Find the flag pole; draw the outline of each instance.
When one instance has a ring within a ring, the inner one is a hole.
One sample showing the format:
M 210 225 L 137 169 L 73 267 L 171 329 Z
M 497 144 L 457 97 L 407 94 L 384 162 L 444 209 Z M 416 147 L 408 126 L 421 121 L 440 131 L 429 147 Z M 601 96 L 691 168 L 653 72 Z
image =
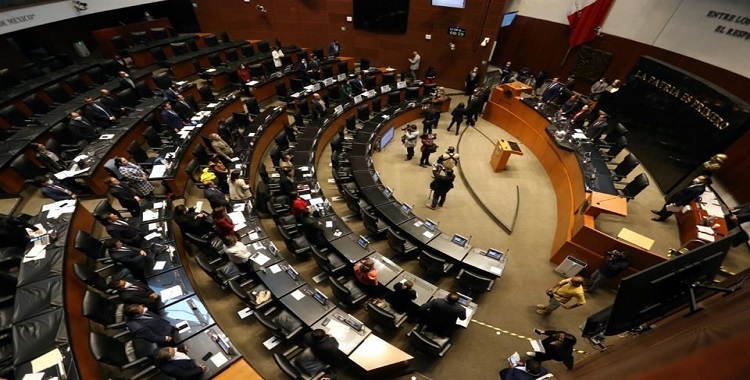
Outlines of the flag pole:
M 565 63 L 571 50 L 571 47 L 569 47 L 566 52 L 562 61 L 560 64 L 561 68 Z

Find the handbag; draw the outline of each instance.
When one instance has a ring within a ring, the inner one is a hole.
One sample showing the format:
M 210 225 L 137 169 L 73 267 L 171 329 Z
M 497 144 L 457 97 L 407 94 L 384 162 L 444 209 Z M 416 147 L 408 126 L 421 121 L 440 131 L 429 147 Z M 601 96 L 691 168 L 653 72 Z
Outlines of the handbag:
M 431 153 L 433 153 L 437 152 L 438 148 L 438 145 L 436 144 L 432 144 L 427 147 L 427 151 Z

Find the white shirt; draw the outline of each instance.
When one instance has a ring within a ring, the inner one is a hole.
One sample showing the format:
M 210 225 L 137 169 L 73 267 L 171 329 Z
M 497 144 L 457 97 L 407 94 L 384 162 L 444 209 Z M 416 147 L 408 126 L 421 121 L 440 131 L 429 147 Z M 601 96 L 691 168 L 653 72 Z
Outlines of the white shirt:
M 284 55 L 282 51 L 280 50 L 275 50 L 271 53 L 273 60 L 274 64 L 276 68 L 282 67 L 282 63 L 281 59 Z
M 242 242 L 237 242 L 231 247 L 224 246 L 224 249 L 227 254 L 232 262 L 239 264 L 245 263 L 250 258 L 251 254 L 247 249 L 247 248 Z
M 418 70 L 420 65 L 421 57 L 418 53 L 414 57 L 409 59 L 410 63 L 411 63 L 410 68 L 410 70 Z

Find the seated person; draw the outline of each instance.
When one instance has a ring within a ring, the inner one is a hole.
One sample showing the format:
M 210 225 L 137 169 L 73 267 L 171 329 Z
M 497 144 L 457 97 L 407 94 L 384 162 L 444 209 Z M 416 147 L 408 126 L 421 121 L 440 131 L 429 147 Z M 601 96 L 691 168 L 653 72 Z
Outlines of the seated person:
M 122 302 L 130 304 L 142 304 L 153 310 L 155 310 L 162 306 L 160 296 L 149 287 L 146 283 L 136 280 L 114 279 L 109 284 L 110 288 L 116 291 Z
M 38 179 L 41 192 L 44 197 L 50 198 L 56 201 L 75 199 L 76 197 L 72 190 L 71 190 L 65 186 L 60 182 L 54 180 L 48 177 L 42 177 Z
M 300 196 L 298 192 L 294 191 L 291 193 L 294 198 L 290 207 L 290 213 L 297 218 L 301 218 L 303 212 L 309 208 L 310 206 L 309 202 Z
M 500 371 L 499 374 L 501 380 L 530 380 L 537 379 L 548 374 L 548 370 L 541 366 L 541 363 L 533 359 L 530 359 L 525 362 L 518 361 L 516 366 L 509 362 L 509 368 L 506 368 Z
M 68 166 L 66 162 L 61 159 L 57 154 L 46 149 L 44 145 L 36 143 L 31 143 L 30 145 L 36 152 L 35 156 L 42 164 L 45 167 L 54 173 L 66 170 Z
M 42 231 L 39 228 L 27 222 L 18 216 L 0 215 L 0 247 L 13 247 L 24 248 L 28 245 L 29 239 L 33 236 L 28 235 L 27 229 L 38 233 Z
M 84 115 L 93 122 L 95 126 L 102 128 L 107 128 L 116 124 L 116 117 L 111 112 L 101 105 L 94 101 L 93 97 L 84 97 L 84 105 L 81 110 Z
M 334 365 L 340 356 L 340 351 L 338 350 L 339 344 L 335 337 L 330 336 L 322 329 L 315 329 L 304 334 L 303 339 L 304 344 L 311 349 L 315 357 L 328 364 Z
M 452 292 L 445 298 L 435 298 L 422 305 L 421 308 L 423 310 L 426 323 L 427 330 L 446 337 L 450 334 L 455 327 L 458 319 L 466 320 L 466 310 L 462 306 L 458 304 L 459 296 L 456 292 Z
M 68 125 L 70 131 L 76 138 L 90 142 L 99 139 L 102 132 L 102 129 L 98 127 L 75 111 L 74 111 L 69 114 L 70 119 Z
M 184 205 L 177 205 L 174 209 L 174 214 L 173 219 L 178 225 L 182 234 L 189 233 L 193 234 L 197 236 L 202 236 L 212 231 L 213 227 L 208 219 L 208 214 L 203 212 L 199 213 L 195 213 L 195 208 L 188 208 Z
M 162 346 L 175 346 L 174 336 L 176 332 L 176 328 L 171 325 L 170 322 L 157 314 L 148 310 L 148 308 L 141 304 L 129 304 L 124 307 L 124 314 L 126 317 L 126 325 L 129 331 L 137 338 Z
M 154 359 L 156 367 L 164 374 L 178 380 L 201 380 L 206 369 L 206 365 L 202 363 L 197 365 L 185 352 L 181 351 L 174 347 L 164 347 L 157 350 L 154 354 Z
M 393 310 L 399 313 L 408 313 L 414 310 L 415 305 L 412 303 L 417 297 L 416 291 L 412 289 L 414 284 L 410 279 L 406 281 L 397 283 L 394 286 L 394 291 L 386 296 L 386 300 L 390 305 Z
M 116 239 L 129 246 L 138 248 L 145 247 L 149 245 L 145 239 L 140 229 L 129 224 L 128 222 L 121 219 L 119 213 L 112 212 L 107 215 L 105 228 L 107 232 L 112 238 Z
M 320 248 L 328 246 L 328 241 L 324 235 L 324 228 L 321 221 L 318 219 L 319 215 L 317 211 L 313 213 L 309 208 L 305 208 L 300 215 L 300 224 L 305 237 L 310 243 L 315 245 Z
M 121 264 L 133 274 L 137 278 L 146 283 L 145 271 L 153 266 L 153 260 L 145 250 L 139 249 L 124 245 L 121 241 L 115 238 L 107 241 L 105 245 L 111 258 L 115 261 Z
M 357 279 L 360 284 L 364 285 L 364 287 L 372 289 L 378 285 L 378 272 L 373 259 L 368 257 L 361 260 L 354 264 L 353 270 L 355 278 Z

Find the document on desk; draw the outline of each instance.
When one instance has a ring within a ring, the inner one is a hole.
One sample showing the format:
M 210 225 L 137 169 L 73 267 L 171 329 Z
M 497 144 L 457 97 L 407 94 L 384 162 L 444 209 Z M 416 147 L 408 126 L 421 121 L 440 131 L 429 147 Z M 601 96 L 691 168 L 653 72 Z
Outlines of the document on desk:
M 112 139 L 115 135 L 113 134 L 102 134 L 99 139 L 102 140 L 108 140 Z
M 256 254 L 252 256 L 251 255 L 251 260 L 254 262 L 259 265 L 263 265 L 271 259 L 269 257 L 263 254 L 259 253 Z
M 697 227 L 698 231 L 704 233 L 713 235 L 714 234 L 714 230 L 710 227 L 709 226 L 705 226 L 697 225 Z
M 248 234 L 248 237 L 252 240 L 257 240 L 259 238 L 259 234 L 256 232 L 252 232 Z
M 158 212 L 150 210 L 144 210 L 142 220 L 145 221 L 150 221 L 158 218 L 159 214 Z
M 296 300 L 298 301 L 305 297 L 305 295 L 302 291 L 298 290 L 295 290 L 295 291 L 291 293 L 292 297 Z
M 503 268 L 495 266 L 491 266 L 490 268 L 490 272 L 498 276 L 501 276 L 503 271 Z
M 246 84 L 249 86 L 253 86 L 256 85 L 261 82 L 254 80 L 252 80 Z
M 429 231 L 425 231 L 421 234 L 424 236 L 428 238 L 431 238 L 435 236 L 435 234 L 433 232 Z
M 300 197 L 301 198 L 305 200 L 310 201 L 312 197 L 311 196 L 310 194 L 301 194 Z
M 161 236 L 159 232 L 157 231 L 155 231 L 145 236 L 144 238 L 148 241 L 152 240 Z
M 281 269 L 280 265 L 276 264 L 269 267 L 268 268 L 272 274 L 280 273 Z
M 73 177 L 77 175 L 88 171 L 89 169 L 90 168 L 86 168 L 82 169 L 74 170 L 75 169 L 61 171 L 57 173 L 54 174 L 55 178 L 61 180 L 66 178 Z
M 165 301 L 182 296 L 184 293 L 182 288 L 179 284 L 174 286 L 163 290 L 160 293 L 162 301 Z
M 234 230 L 235 232 L 241 230 L 241 229 L 246 227 L 247 226 L 245 222 L 235 223 Z
M 264 243 L 261 242 L 256 242 L 252 244 L 252 246 L 255 250 L 259 250 L 267 248 L 262 244 Z
M 21 379 L 24 380 L 43 380 L 45 375 L 44 373 L 30 373 L 32 374 L 27 374 Z
M 709 234 L 699 231 L 697 237 L 702 240 L 710 242 L 712 242 L 716 239 L 715 238 L 713 233 Z
M 232 221 L 235 225 L 246 222 L 246 220 L 242 212 L 235 211 L 228 214 L 228 215 Z
M 56 348 L 36 358 L 31 361 L 32 372 L 38 372 L 42 371 L 59 363 L 62 362 L 63 358 L 62 354 L 58 348 Z
M 310 199 L 310 204 L 314 206 L 314 205 L 323 204 L 324 202 L 322 198 L 314 198 Z
M 328 228 L 332 228 L 334 226 L 333 221 L 329 221 L 331 220 L 325 222 L 325 227 Z
M 154 265 L 153 270 L 160 270 L 164 269 L 165 265 L 166 265 L 167 261 L 157 261 Z

